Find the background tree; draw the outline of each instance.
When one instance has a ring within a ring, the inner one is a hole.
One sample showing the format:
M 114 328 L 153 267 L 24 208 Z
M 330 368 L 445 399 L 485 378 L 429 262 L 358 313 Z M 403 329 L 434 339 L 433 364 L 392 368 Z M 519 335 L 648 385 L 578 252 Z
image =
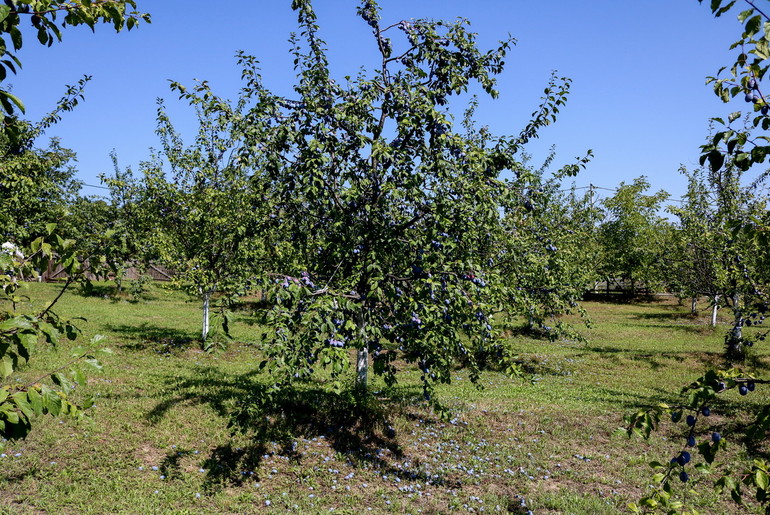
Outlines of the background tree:
M 67 86 L 66 92 L 52 111 L 36 123 L 17 121 L 14 125 L 0 129 L 0 201 L 0 223 L 6 239 L 13 239 L 22 245 L 27 245 L 36 237 L 44 234 L 46 225 L 52 223 L 60 223 L 67 212 L 68 206 L 74 201 L 81 184 L 75 179 L 74 152 L 61 146 L 58 139 L 51 139 L 48 148 L 36 148 L 36 144 L 44 134 L 46 129 L 59 120 L 62 113 L 74 109 L 83 98 L 83 92 L 89 78 L 85 77 L 73 86 Z
M 759 285 L 763 283 L 759 258 L 763 254 L 753 241 L 740 231 L 734 232 L 735 224 L 741 224 L 764 212 L 765 206 L 763 199 L 752 191 L 741 186 L 742 172 L 735 167 L 725 166 L 716 171 L 697 170 L 688 174 L 688 192 L 682 205 L 669 209 L 680 218 L 679 234 L 683 245 L 684 259 L 679 265 L 678 277 L 685 290 L 694 296 L 707 296 L 712 304 L 712 325 L 716 324 L 716 310 L 721 305 L 729 306 L 733 314 L 731 337 L 727 341 L 727 354 L 732 359 L 742 359 L 743 349 L 741 334 L 745 310 L 758 302 L 762 302 Z
M 585 316 L 578 304 L 588 288 L 597 278 L 596 266 L 597 241 L 595 229 L 598 213 L 585 198 L 577 198 L 575 190 L 561 191 L 564 173 L 574 171 L 571 165 L 549 177 L 545 177 L 546 170 L 551 161 L 552 155 L 539 170 L 520 169 L 515 180 L 508 183 L 514 197 L 506 210 L 504 220 L 505 236 L 500 243 L 500 255 L 498 261 L 501 276 L 506 282 L 509 293 L 505 311 L 507 316 L 525 320 L 530 330 L 541 330 L 551 339 L 561 336 L 580 337 L 577 333 L 558 319 L 562 315 L 577 312 Z M 584 158 L 579 164 L 586 164 Z
M 141 226 L 134 223 L 137 219 L 133 212 L 134 206 L 122 206 L 115 203 L 114 198 L 106 200 L 98 197 L 79 197 L 69 206 L 70 214 L 63 220 L 64 226 L 61 231 L 74 240 L 79 257 L 88 265 L 88 271 L 101 279 L 112 277 L 116 286 L 116 294 L 122 294 L 127 271 L 132 267 L 141 273 L 152 258 L 146 236 Z M 131 283 L 131 295 L 141 295 L 144 282 L 141 275 Z M 86 293 L 90 290 L 91 283 L 84 283 Z
M 691 302 L 691 311 L 693 315 L 697 314 L 697 305 L 699 298 L 704 296 L 708 298 L 712 309 L 711 322 L 714 327 L 722 293 L 719 287 L 719 282 L 721 263 L 717 256 L 718 250 L 717 246 L 718 238 L 714 231 L 713 207 L 711 203 L 711 198 L 703 177 L 703 170 L 688 171 L 683 167 L 679 170 L 686 175 L 688 180 L 688 189 L 680 205 L 670 205 L 667 210 L 679 218 L 675 240 L 676 250 L 671 255 L 669 278 L 669 285 L 672 290 L 678 292 L 681 298 L 689 298 Z
M 199 121 L 198 133 L 193 145 L 185 148 L 180 134 L 176 132 L 161 103 L 158 110 L 158 128 L 162 149 L 141 165 L 142 177 L 139 184 L 132 183 L 131 177 L 112 183 L 119 187 L 128 183 L 137 193 L 135 214 L 147 218 L 139 224 L 149 229 L 144 232 L 160 261 L 175 271 L 174 280 L 202 299 L 203 310 L 201 339 L 205 343 L 209 334 L 209 315 L 212 296 L 218 292 L 233 294 L 244 290 L 246 283 L 256 272 L 262 250 L 260 231 L 267 221 L 270 204 L 261 191 L 260 171 L 242 148 L 245 131 L 250 130 L 248 120 L 240 116 L 245 98 L 237 107 L 232 107 L 219 97 L 213 96 L 203 82 L 189 95 L 181 85 L 175 85 L 197 110 Z
M 61 146 L 58 139 L 52 139 L 48 147 L 27 149 L 20 153 L 8 154 L 9 144 L 5 133 L 0 133 L 0 150 L 4 155 L 0 160 L 0 225 L 3 229 L 3 237 L 14 241 L 23 246 L 28 246 L 36 235 L 44 233 L 46 224 L 60 222 L 66 214 L 80 187 L 80 183 L 74 177 L 75 171 L 71 164 L 74 157 L 73 152 Z
M 150 215 L 143 207 L 141 200 L 141 183 L 134 178 L 131 168 L 123 170 L 119 165 L 117 156 L 113 151 L 112 156 L 114 172 L 111 176 L 101 175 L 100 179 L 106 184 L 110 191 L 108 201 L 81 199 L 73 206 L 73 218 L 78 220 L 78 226 L 86 237 L 78 239 L 79 243 L 84 241 L 88 244 L 99 246 L 86 251 L 101 257 L 101 261 L 96 271 L 102 275 L 113 275 L 118 294 L 123 293 L 123 283 L 128 269 L 132 267 L 143 273 L 151 263 L 159 260 L 157 250 L 153 246 L 153 235 L 158 229 L 150 219 Z M 137 294 L 142 292 L 142 281 L 141 277 L 132 284 L 132 293 Z M 108 235 L 109 237 L 93 237 L 96 235 Z
M 645 177 L 639 177 L 631 184 L 621 183 L 613 196 L 602 201 L 606 214 L 600 228 L 600 237 L 603 248 L 602 274 L 608 282 L 620 278 L 630 284 L 630 294 L 635 296 L 637 285 L 642 284 L 652 292 L 661 285 L 663 278 L 660 273 L 666 252 L 666 242 L 670 229 L 668 222 L 658 214 L 662 207 L 662 203 L 668 198 L 668 194 L 662 190 L 650 195 L 643 194 L 650 186 Z

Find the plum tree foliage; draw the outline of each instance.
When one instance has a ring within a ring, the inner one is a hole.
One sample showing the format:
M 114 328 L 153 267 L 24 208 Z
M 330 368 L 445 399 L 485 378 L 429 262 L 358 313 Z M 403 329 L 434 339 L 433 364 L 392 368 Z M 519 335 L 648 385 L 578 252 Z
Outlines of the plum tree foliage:
M 66 196 L 71 193 L 72 170 L 61 171 L 61 166 L 74 156 L 71 152 L 60 148 L 55 140 L 47 150 L 34 149 L 34 141 L 45 121 L 58 116 L 55 110 L 39 124 L 16 125 L 18 140 L 28 142 L 28 147 L 21 151 L 6 152 L 0 156 L 0 168 L 4 173 L 0 189 L 4 204 L 0 212 L 5 234 L 18 243 L 21 253 L 0 252 L 0 398 L 0 435 L 7 440 L 24 438 L 31 429 L 35 416 L 45 414 L 81 419 L 93 402 L 89 397 L 77 402 L 68 395 L 75 385 L 85 386 L 86 380 L 82 364 L 100 369 L 95 347 L 101 340 L 100 336 L 93 339 L 88 346 L 73 349 L 71 362 L 32 381 L 21 381 L 20 372 L 33 357 L 37 347 L 42 344 L 56 346 L 64 339 L 75 340 L 80 332 L 72 321 L 60 318 L 53 309 L 60 297 L 73 284 L 83 279 L 86 268 L 74 240 L 64 237 L 56 222 L 65 220 Z M 39 270 L 46 270 L 51 260 L 62 266 L 68 276 L 58 295 L 42 310 L 32 313 L 22 292 L 21 278 L 34 278 Z M 0 131 L 0 141 L 7 143 L 7 131 Z M 60 106 L 70 101 L 66 96 Z
M 529 331 L 543 334 L 552 340 L 561 337 L 581 338 L 578 332 L 559 318 L 564 314 L 579 313 L 585 322 L 589 322 L 585 312 L 578 305 L 586 290 L 598 277 L 596 268 L 598 243 L 595 227 L 598 222 L 599 210 L 592 206 L 588 197 L 577 197 L 575 190 L 562 191 L 560 172 L 548 177 L 547 170 L 555 155 L 551 154 L 540 169 L 532 170 L 523 165 L 509 184 L 512 196 L 504 212 L 503 224 L 504 236 L 498 243 L 497 267 L 508 292 L 508 299 L 504 304 L 505 320 L 513 322 L 524 320 Z
M 63 147 L 58 139 L 52 139 L 47 148 L 36 148 L 36 144 L 44 134 L 46 129 L 59 120 L 61 113 L 73 109 L 83 97 L 83 91 L 89 79 L 85 77 L 74 86 L 68 86 L 65 94 L 58 102 L 55 108 L 38 122 L 19 121 L 12 127 L 0 128 L 0 218 L 0 226 L 3 230 L 3 238 L 15 241 L 18 245 L 26 246 L 38 236 L 44 233 L 46 224 L 60 222 L 67 211 L 67 205 L 73 201 L 80 184 L 74 177 L 75 171 L 73 165 L 75 153 Z
M 761 216 L 767 207 L 762 197 L 751 189 L 741 187 L 741 171 L 732 166 L 724 166 L 717 171 L 697 170 L 688 174 L 688 192 L 682 205 L 669 210 L 680 218 L 680 236 L 684 258 L 679 264 L 679 280 L 691 295 L 708 297 L 712 303 L 714 322 L 716 308 L 722 305 L 729 307 L 733 316 L 732 327 L 726 339 L 726 358 L 738 362 L 744 359 L 747 345 L 753 345 L 752 340 L 743 335 L 742 329 L 752 308 L 762 305 L 766 300 L 762 285 L 767 283 L 762 272 L 764 264 L 758 242 L 743 231 L 734 231 L 735 227 Z
M 35 379 L 21 382 L 20 372 L 41 344 L 56 345 L 64 339 L 75 340 L 79 331 L 72 322 L 59 317 L 52 308 L 70 286 L 83 277 L 84 268 L 74 241 L 61 236 L 54 220 L 62 215 L 60 200 L 67 197 L 76 186 L 66 165 L 74 156 L 54 140 L 48 149 L 35 149 L 35 142 L 47 128 L 58 121 L 62 112 L 72 110 L 81 99 L 88 76 L 70 88 L 54 110 L 37 123 L 20 120 L 17 115 L 24 112 L 23 102 L 0 85 L 0 191 L 2 198 L 0 217 L 4 235 L 16 239 L 24 253 L 0 253 L 0 383 L 0 434 L 3 438 L 1 446 L 7 441 L 26 437 L 31 429 L 36 416 L 46 414 L 81 419 L 93 402 L 87 398 L 78 401 L 69 394 L 76 385 L 85 386 L 84 366 L 100 367 L 93 349 L 101 337 L 94 338 L 88 348 L 72 349 L 73 357 L 68 363 Z M 93 29 L 97 23 L 110 22 L 117 31 L 126 26 L 130 29 L 141 19 L 149 22 L 149 16 L 133 12 L 134 1 L 76 0 L 57 2 L 46 0 L 5 0 L 0 7 L 0 84 L 6 80 L 9 72 L 16 73 L 21 64 L 16 52 L 22 48 L 24 29 L 19 25 L 27 18 L 37 32 L 38 42 L 49 46 L 62 38 L 62 29 L 73 25 L 87 25 Z M 58 295 L 42 310 L 33 313 L 28 307 L 18 278 L 34 276 L 36 269 L 44 269 L 54 257 L 69 275 Z
M 668 276 L 673 278 L 668 281 L 673 290 L 678 292 L 681 298 L 690 297 L 693 314 L 697 313 L 697 305 L 698 299 L 705 296 L 711 304 L 712 314 L 711 326 L 716 326 L 716 316 L 724 294 L 721 285 L 723 259 L 720 253 L 726 234 L 719 230 L 712 206 L 712 198 L 704 177 L 704 169 L 697 169 L 691 172 L 682 166 L 680 170 L 688 179 L 688 188 L 680 206 L 668 206 L 668 211 L 680 219 L 674 242 L 675 249 L 673 253 L 674 259 L 670 261 Z
M 757 130 L 766 131 L 770 128 L 770 105 L 762 90 L 762 82 L 768 70 L 770 55 L 770 20 L 768 8 L 759 9 L 756 1 L 742 0 L 747 8 L 737 15 L 743 26 L 741 37 L 729 47 L 738 52 L 734 64 L 721 68 L 716 76 L 709 77 L 707 82 L 712 84 L 716 94 L 726 103 L 737 97 L 751 105 L 748 115 L 751 121 L 750 127 L 732 125 L 744 117 L 741 111 L 732 112 L 727 119 L 713 118 L 712 122 L 721 129 L 714 132 L 712 139 L 701 147 L 701 166 L 708 162 L 712 171 L 717 171 L 729 161 L 739 170 L 746 171 L 753 165 L 763 163 L 770 150 L 770 138 L 764 134 L 756 134 Z M 711 0 L 711 9 L 716 17 L 732 12 L 737 0 Z M 757 176 L 756 181 L 762 181 L 768 174 L 767 170 Z
M 93 399 L 89 397 L 76 401 L 68 393 L 77 386 L 86 386 L 85 367 L 102 369 L 96 355 L 109 350 L 95 348 L 102 340 L 101 336 L 94 337 L 88 346 L 72 348 L 70 361 L 57 369 L 32 380 L 16 381 L 11 379 L 21 377 L 19 373 L 32 358 L 39 345 L 46 344 L 56 346 L 64 339 L 75 340 L 80 332 L 72 321 L 61 318 L 52 310 L 55 304 L 68 287 L 78 279 L 84 270 L 81 262 L 77 257 L 73 240 L 64 239 L 55 233 L 55 224 L 49 224 L 47 235 L 36 238 L 29 247 L 30 256 L 23 258 L 0 252 L 0 299 L 2 306 L 0 313 L 0 416 L 0 436 L 7 440 L 24 439 L 31 429 L 35 416 L 46 414 L 81 419 L 93 404 Z M 34 277 L 34 268 L 45 269 L 51 259 L 63 265 L 69 277 L 55 299 L 39 312 L 30 312 L 25 308 L 26 300 L 20 291 L 19 276 Z
M 378 57 L 373 69 L 334 79 L 311 2 L 295 0 L 300 34 L 291 37 L 297 80 L 291 99 L 271 92 L 263 84 L 254 58 L 241 55 L 245 88 L 252 100 L 242 116 L 250 122 L 238 154 L 245 160 L 259 154 L 273 219 L 286 240 L 277 237 L 270 274 L 273 302 L 264 364 L 275 376 L 275 389 L 311 378 L 325 368 L 332 378 L 331 389 L 342 390 L 355 351 L 356 385 L 365 390 L 370 367 L 390 385 L 396 382 L 395 360 L 401 358 L 420 367 L 425 397 L 429 399 L 435 383 L 450 382 L 452 365 L 466 363 L 474 380 L 480 374 L 475 352 L 493 344 L 496 333 L 492 317 L 508 299 L 495 256 L 497 243 L 506 236 L 502 216 L 515 191 L 500 175 L 518 169 L 517 154 L 545 126 L 553 122 L 568 93 L 569 80 L 552 77 L 540 104 L 518 135 L 500 137 L 472 124 L 472 102 L 464 123 L 454 120 L 462 93 L 481 92 L 496 98 L 495 76 L 502 72 L 511 39 L 486 52 L 479 49 L 466 21 L 404 20 L 385 25 L 376 2 L 364 0 L 357 13 L 372 28 L 372 42 Z M 577 173 L 581 161 L 564 169 L 564 175 Z
M 74 170 L 70 163 L 74 156 L 73 152 L 61 146 L 59 140 L 53 139 L 45 149 L 30 148 L 19 154 L 7 154 L 0 158 L 0 225 L 3 229 L 3 241 L 12 240 L 23 246 L 28 246 L 37 235 L 44 233 L 46 224 L 58 222 L 67 213 L 67 205 L 72 202 L 80 183 L 74 179 Z M 8 141 L 0 132 L 0 153 L 7 149 Z

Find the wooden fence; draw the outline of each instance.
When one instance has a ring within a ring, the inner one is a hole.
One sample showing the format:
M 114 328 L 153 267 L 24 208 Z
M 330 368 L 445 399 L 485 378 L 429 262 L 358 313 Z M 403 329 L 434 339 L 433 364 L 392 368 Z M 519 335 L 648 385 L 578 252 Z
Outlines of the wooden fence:
M 152 264 L 148 264 L 145 270 L 137 266 L 131 266 L 127 268 L 124 274 L 124 279 L 134 280 L 139 279 L 142 275 L 146 275 L 157 281 L 171 281 L 174 275 L 173 271 L 160 265 Z M 65 279 L 67 278 L 67 274 L 61 264 L 49 262 L 48 269 L 42 273 L 42 280 L 46 282 L 53 282 Z M 84 275 L 90 280 L 110 280 L 114 279 L 114 274 L 100 275 L 87 271 Z
M 644 284 L 638 281 L 634 284 L 622 278 L 611 278 L 613 279 L 596 281 L 586 294 L 587 297 L 606 296 L 626 296 L 635 295 L 642 296 L 649 295 L 654 293 Z

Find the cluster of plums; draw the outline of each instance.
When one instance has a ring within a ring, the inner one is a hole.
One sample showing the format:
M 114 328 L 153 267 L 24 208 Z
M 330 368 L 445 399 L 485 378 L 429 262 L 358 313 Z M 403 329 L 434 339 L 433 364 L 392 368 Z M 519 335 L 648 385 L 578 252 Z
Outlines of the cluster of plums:
M 683 467 L 691 461 L 691 456 L 689 452 L 685 450 L 670 460 L 671 465 L 679 465 Z M 738 385 L 738 390 L 740 395 L 744 396 L 755 390 L 756 386 L 754 381 L 747 381 Z M 685 419 L 686 425 L 692 429 L 696 424 L 697 420 L 696 415 L 690 414 Z M 687 438 L 687 447 L 696 447 L 696 439 L 691 431 Z M 680 421 L 682 416 L 682 411 L 676 411 L 671 413 L 671 420 L 675 423 Z M 722 439 L 720 432 L 713 432 L 711 436 L 711 440 L 714 444 L 718 444 Z M 710 416 L 711 412 L 709 406 L 704 406 L 700 408 L 699 413 L 706 417 Z M 684 468 L 680 472 L 679 477 L 682 482 L 686 482 L 690 479 L 688 474 Z M 720 381 L 717 385 L 717 391 L 720 392 L 727 389 L 727 384 Z
M 757 80 L 753 77 L 748 80 L 747 85 L 749 89 L 745 96 L 745 101 L 748 103 L 752 103 L 756 104 L 763 101 L 763 98 L 759 89 L 759 84 Z M 770 106 L 769 108 L 767 104 L 763 104 L 760 110 L 763 115 L 767 115 L 770 111 Z

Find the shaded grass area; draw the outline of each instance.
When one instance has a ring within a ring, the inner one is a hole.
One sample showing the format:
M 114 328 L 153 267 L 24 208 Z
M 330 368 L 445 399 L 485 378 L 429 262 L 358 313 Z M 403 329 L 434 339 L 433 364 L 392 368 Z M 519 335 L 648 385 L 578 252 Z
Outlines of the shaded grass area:
M 450 512 L 615 514 L 626 511 L 625 504 L 642 496 L 652 479 L 648 461 L 662 460 L 679 451 L 686 431 L 683 425 L 664 424 L 660 436 L 646 442 L 613 436 L 625 413 L 660 401 L 677 402 L 679 388 L 721 363 L 722 329 L 713 330 L 673 302 L 585 303 L 594 323 L 585 333 L 589 343 L 540 341 L 519 335 L 511 340 L 533 381 L 512 380 L 493 370 L 482 375 L 482 390 L 471 384 L 465 371 L 458 369 L 439 395 L 450 411 L 449 419 L 439 419 L 421 399 L 418 371 L 405 370 L 398 387 L 390 388 L 374 380 L 372 397 L 328 394 L 321 383 L 308 383 L 270 398 L 270 379 L 257 370 L 261 357 L 254 343 L 260 335 L 258 305 L 239 309 L 232 342 L 224 352 L 203 353 L 196 338 L 200 319 L 199 304 L 174 291 L 156 288 L 143 300 L 131 303 L 95 297 L 65 296 L 59 311 L 66 316 L 85 316 L 84 340 L 97 333 L 105 334 L 116 355 L 107 360 L 104 374 L 90 376 L 88 390 L 99 397 L 90 421 L 80 424 L 43 418 L 28 440 L 10 445 L 0 463 L 0 510 L 16 513 L 248 513 L 263 512 L 330 513 L 443 513 Z M 714 414 L 699 430 L 699 441 L 715 429 L 726 433 L 748 419 L 748 412 L 766 399 L 729 393 L 711 408 Z M 710 489 L 713 478 L 694 474 L 691 486 L 701 494 L 691 502 L 705 513 L 758 513 L 756 505 L 739 508 Z M 43 352 L 25 376 L 61 362 L 67 348 Z M 32 285 L 28 295 L 41 304 L 54 293 L 53 285 Z M 736 442 L 728 452 L 767 454 L 765 446 L 748 449 Z M 760 347 L 752 364 L 766 370 L 769 353 Z

